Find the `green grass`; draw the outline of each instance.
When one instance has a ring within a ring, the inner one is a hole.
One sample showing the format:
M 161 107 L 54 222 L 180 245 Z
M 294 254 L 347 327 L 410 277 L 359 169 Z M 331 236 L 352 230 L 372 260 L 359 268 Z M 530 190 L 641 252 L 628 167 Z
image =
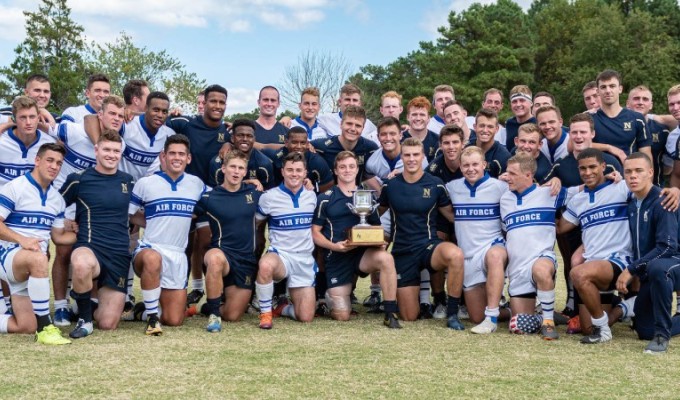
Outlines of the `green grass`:
M 678 398 L 676 367 L 680 361 L 680 353 L 672 342 L 670 353 L 659 358 L 641 354 L 646 342 L 639 341 L 628 327 L 621 324 L 614 327 L 614 341 L 603 345 L 585 346 L 578 343 L 579 336 L 566 336 L 564 327 L 557 327 L 562 337 L 557 342 L 544 342 L 537 336 L 519 336 L 508 333 L 505 322 L 499 331 L 489 336 L 475 336 L 468 331 L 455 332 L 445 328 L 443 321 L 429 320 L 403 324 L 403 329 L 396 331 L 383 328 L 380 316 L 362 313 L 345 324 L 324 318 L 307 325 L 279 318 L 270 332 L 258 329 L 256 316 L 247 315 L 241 323 L 225 323 L 220 334 L 208 334 L 204 329 L 207 318 L 195 316 L 178 328 L 165 327 L 163 337 L 145 337 L 143 322 L 125 322 L 114 332 L 96 331 L 92 336 L 61 347 L 36 345 L 28 335 L 0 335 L 4 373 L 0 375 L 0 398 L 81 398 L 97 396 L 105 398 L 271 398 L 433 399 L 457 397 L 474 398 Z M 367 293 L 367 280 L 361 280 L 358 292 L 360 298 Z M 564 299 L 564 289 L 558 288 L 558 299 Z

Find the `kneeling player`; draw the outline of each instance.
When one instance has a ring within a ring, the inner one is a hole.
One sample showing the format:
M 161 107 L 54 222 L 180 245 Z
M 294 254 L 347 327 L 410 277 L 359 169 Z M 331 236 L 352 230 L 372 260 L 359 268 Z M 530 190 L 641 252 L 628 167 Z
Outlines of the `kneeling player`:
M 284 159 L 282 166 L 283 183 L 265 192 L 260 198 L 256 218 L 260 220 L 268 220 L 270 246 L 267 253 L 260 258 L 256 286 L 256 292 L 260 306 L 260 329 L 272 329 L 272 310 L 273 280 L 280 281 L 288 277 L 288 286 L 293 304 L 286 305 L 281 314 L 303 322 L 311 322 L 314 317 L 316 302 L 314 286 L 317 266 L 312 254 L 314 247 L 311 231 L 311 226 L 316 204 L 316 195 L 311 191 L 305 189 L 303 185 L 307 173 L 304 156 L 299 153 L 290 153 Z
M 161 161 L 165 166 L 164 171 L 141 179 L 134 187 L 129 208 L 132 223 L 145 227 L 144 234 L 133 254 L 133 264 L 136 274 L 140 277 L 142 293 L 146 314 L 147 326 L 145 334 L 157 336 L 162 334 L 161 322 L 166 325 L 177 326 L 183 323 L 185 312 L 188 263 L 185 251 L 195 204 L 207 188 L 199 178 L 185 173 L 185 169 L 191 158 L 188 138 L 181 133 L 168 137 L 160 154 Z
M 365 276 L 373 272 L 380 272 L 381 289 L 384 296 L 383 304 L 385 312 L 384 324 L 390 328 L 400 328 L 397 316 L 396 289 L 396 273 L 392 256 L 383 248 L 349 246 L 346 237 L 346 229 L 359 223 L 359 218 L 349 209 L 348 204 L 352 204 L 353 192 L 357 190 L 356 178 L 358 167 L 356 156 L 351 151 L 343 151 L 336 156 L 334 169 L 338 180 L 338 184 L 319 196 L 312 227 L 312 232 L 315 244 L 325 249 L 324 254 L 327 284 L 326 300 L 331 312 L 331 317 L 337 320 L 346 321 L 350 319 L 351 305 L 350 297 L 354 274 Z M 380 219 L 375 211 L 368 219 L 371 224 L 380 225 Z
M 506 191 L 501 198 L 500 212 L 506 232 L 507 248 L 509 260 L 507 271 L 509 282 L 510 307 L 514 315 L 531 315 L 530 324 L 540 327 L 541 334 L 545 340 L 554 340 L 559 338 L 553 319 L 555 296 L 555 275 L 557 268 L 557 261 L 553 250 L 555 242 L 555 220 L 556 210 L 562 207 L 566 199 L 566 190 L 562 189 L 557 196 L 552 196 L 548 187 L 538 187 L 533 180 L 536 169 L 536 161 L 531 155 L 520 153 L 509 159 L 507 166 L 507 180 L 510 191 Z M 536 297 L 541 304 L 543 317 L 542 324 L 538 318 L 533 318 Z
M 453 212 L 447 192 L 441 179 L 425 173 L 422 164 L 425 156 L 422 143 L 418 139 L 408 138 L 402 144 L 403 173 L 386 182 L 380 195 L 381 214 L 389 207 L 392 223 L 391 236 L 393 244 L 393 253 L 397 274 L 397 297 L 402 320 L 414 321 L 419 315 L 420 270 L 427 269 L 433 271 L 447 270 L 448 305 L 447 310 L 447 326 L 455 330 L 463 330 L 464 326 L 457 317 L 463 282 L 463 253 L 456 245 L 439 240 L 436 231 L 436 220 L 439 211 L 450 221 L 453 221 Z
M 474 145 L 465 149 L 461 154 L 460 165 L 464 178 L 449 182 L 446 186 L 450 195 L 455 215 L 455 227 L 458 244 L 465 255 L 464 278 L 464 291 L 467 308 L 472 321 L 479 324 L 471 329 L 473 333 L 486 334 L 494 332 L 497 328 L 497 322 L 500 315 L 499 305 L 504 284 L 505 272 L 508 257 L 502 233 L 500 213 L 500 198 L 507 190 L 507 184 L 489 176 L 485 171 L 486 165 L 483 151 Z
M 50 185 L 58 174 L 66 152 L 62 145 L 54 144 L 43 144 L 38 150 L 33 171 L 9 182 L 0 191 L 0 279 L 8 283 L 11 295 L 13 315 L 4 314 L 0 315 L 0 333 L 35 333 L 37 342 L 45 344 L 58 345 L 70 343 L 52 323 L 49 310 L 50 290 L 48 274 L 47 244 L 51 235 L 56 244 L 67 245 L 75 243 L 75 234 L 64 230 L 64 200 Z
M 246 310 L 251 297 L 257 268 L 255 216 L 259 199 L 262 193 L 258 191 L 255 185 L 242 183 L 247 172 L 248 156 L 240 151 L 232 151 L 223 158 L 222 163 L 223 183 L 212 191 L 203 195 L 197 206 L 197 214 L 207 214 L 212 232 L 211 246 L 204 258 L 204 262 L 207 267 L 206 277 L 207 311 L 210 317 L 205 330 L 212 333 L 221 332 L 221 320 L 232 321 L 239 321 Z M 225 302 L 221 307 L 221 300 L 224 294 Z

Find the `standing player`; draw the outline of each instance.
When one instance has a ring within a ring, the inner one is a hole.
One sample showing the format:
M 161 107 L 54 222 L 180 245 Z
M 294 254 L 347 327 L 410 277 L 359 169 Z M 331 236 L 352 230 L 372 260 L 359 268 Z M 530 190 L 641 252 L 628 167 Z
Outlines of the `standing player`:
M 517 85 L 510 90 L 510 97 L 511 109 L 513 116 L 506 121 L 506 138 L 505 145 L 507 150 L 511 151 L 515 146 L 514 140 L 518 133 L 519 127 L 526 123 L 537 123 L 531 112 L 532 108 L 532 92 L 526 85 Z M 474 129 L 478 129 L 477 125 Z
M 319 125 L 324 129 L 329 137 L 338 136 L 342 134 L 342 122 L 347 108 L 351 106 L 361 108 L 362 106 L 362 92 L 360 88 L 353 84 L 349 83 L 341 87 L 338 102 L 339 112 L 335 113 L 321 115 L 318 118 Z M 360 132 L 361 137 L 378 144 L 377 134 L 375 125 L 369 120 L 365 118 Z M 362 160 L 360 158 L 360 168 L 362 164 Z M 329 167 L 334 164 L 330 162 Z
M 136 116 L 145 113 L 148 105 L 147 98 L 150 92 L 147 82 L 143 80 L 135 79 L 126 82 L 123 88 L 123 96 L 126 106 L 126 111 L 132 116 Z
M 536 116 L 538 109 L 545 107 L 555 107 L 555 98 L 551 93 L 543 91 L 544 92 L 539 92 L 534 95 L 532 105 L 532 115 Z
M 541 132 L 545 139 L 542 144 L 541 148 L 541 152 L 547 157 L 549 162 L 553 164 L 560 159 L 569 155 L 568 151 L 569 133 L 568 129 L 562 126 L 563 122 L 560 110 L 554 106 L 546 106 L 538 108 L 535 114 L 537 124 Z
M 467 112 L 460 103 L 455 100 L 449 100 L 444 106 L 444 116 L 447 125 L 457 125 L 464 131 L 464 143 L 475 142 L 476 140 L 476 135 L 474 130 L 470 129 L 467 120 Z
M 106 129 L 101 135 L 95 149 L 97 163 L 95 167 L 69 175 L 61 190 L 67 205 L 76 204 L 76 221 L 79 227 L 77 240 L 71 258 L 73 283 L 72 298 L 76 301 L 79 311 L 79 319 L 75 328 L 69 335 L 73 338 L 80 338 L 90 335 L 93 331 L 93 317 L 97 320 L 99 329 L 111 330 L 116 328 L 121 316 L 125 300 L 126 280 L 130 263 L 128 223 L 128 210 L 133 183 L 132 176 L 117 169 L 122 153 L 122 140 L 117 132 Z M 99 306 L 93 316 L 90 294 L 94 278 L 98 278 L 98 289 Z
M 428 130 L 438 134 L 442 127 L 446 124 L 444 118 L 444 105 L 451 100 L 455 100 L 455 96 L 453 87 L 449 85 L 439 85 L 434 88 L 432 102 L 435 109 L 435 114 L 429 121 L 427 127 Z
M 265 86 L 260 91 L 257 103 L 259 108 L 259 115 L 255 122 L 255 140 L 257 149 L 267 148 L 278 149 L 283 145 L 288 129 L 276 120 L 276 115 L 280 102 L 280 97 L 279 92 L 274 86 Z
M 553 319 L 555 296 L 555 283 L 554 278 L 557 267 L 556 257 L 553 250 L 555 243 L 555 219 L 556 211 L 563 206 L 566 198 L 566 190 L 562 189 L 557 196 L 553 196 L 549 187 L 540 187 L 534 183 L 534 175 L 536 171 L 536 160 L 528 154 L 517 154 L 508 160 L 507 182 L 510 190 L 505 192 L 501 198 L 500 211 L 506 235 L 508 257 L 509 261 L 507 271 L 509 281 L 508 292 L 510 296 L 510 304 L 513 315 L 518 321 L 527 314 L 533 315 L 537 298 L 541 305 L 543 321 L 540 325 L 540 333 L 545 340 L 557 340 L 558 336 Z M 539 318 L 529 318 L 538 330 Z
M 177 326 L 183 323 L 185 312 L 188 269 L 187 258 L 185 254 L 194 206 L 206 189 L 205 185 L 198 177 L 184 173 L 186 167 L 191 161 L 189 140 L 185 135 L 177 134 L 166 139 L 160 156 L 165 167 L 164 171 L 140 179 L 134 186 L 128 212 L 131 216 L 131 221 L 137 225 L 145 227 L 144 234 L 133 254 L 132 261 L 135 273 L 140 277 L 143 302 L 147 317 L 146 335 L 162 335 L 161 321 L 164 325 Z
M 508 160 L 511 156 L 507 148 L 494 139 L 499 129 L 498 116 L 494 111 L 487 109 L 482 109 L 477 112 L 475 125 L 476 133 L 476 141 L 469 144 L 481 148 L 484 152 L 488 171 L 491 177 L 497 178 L 505 171 Z M 514 135 L 509 143 L 514 147 Z
M 463 281 L 463 254 L 459 248 L 452 243 L 440 241 L 436 233 L 436 217 L 440 211 L 448 220 L 453 221 L 453 213 L 445 187 L 441 180 L 424 172 L 422 164 L 425 157 L 422 145 L 417 139 L 411 138 L 402 143 L 403 173 L 388 181 L 383 188 L 380 197 L 381 214 L 389 207 L 392 222 L 391 237 L 397 275 L 397 297 L 402 319 L 412 321 L 416 319 L 420 311 L 419 302 L 420 270 L 425 269 L 432 271 L 447 270 L 448 276 L 447 287 L 448 291 L 447 326 L 455 330 L 465 329 L 457 316 Z
M 59 116 L 48 111 L 47 108 L 49 105 L 51 97 L 51 85 L 48 77 L 41 74 L 33 74 L 27 78 L 24 91 L 24 95 L 29 97 L 36 101 L 39 109 L 40 117 L 40 124 L 39 129 L 45 132 L 49 132 L 53 130 L 57 123 L 61 121 Z M 7 123 L 12 118 L 12 106 L 0 108 L 0 124 Z M 6 130 L 0 125 L 0 132 Z
M 8 283 L 11 292 L 13 315 L 0 314 L 0 333 L 36 333 L 36 342 L 52 345 L 69 344 L 69 340 L 62 337 L 60 330 L 52 324 L 49 308 L 50 290 L 48 272 L 47 245 L 50 237 L 57 243 L 67 244 L 75 242 L 75 234 L 64 230 L 63 218 L 65 205 L 62 197 L 51 187 L 51 183 L 59 172 L 65 152 L 63 146 L 51 143 L 41 145 L 35 158 L 33 171 L 4 185 L 0 191 L 0 278 Z
M 206 274 L 207 304 L 209 319 L 206 330 L 212 333 L 221 332 L 221 320 L 232 321 L 239 321 L 248 306 L 253 290 L 257 269 L 255 216 L 259 199 L 262 193 L 253 186 L 243 182 L 247 169 L 247 156 L 237 150 L 226 154 L 223 160 L 224 183 L 203 195 L 196 208 L 198 214 L 208 214 L 212 232 L 211 249 L 205 254 Z M 225 300 L 224 306 L 220 304 L 223 295 Z
M 600 97 L 598 91 L 597 83 L 594 81 L 590 81 L 583 86 L 582 93 L 584 103 L 586 110 L 594 112 L 600 108 L 601 104 Z
M 426 154 L 427 161 L 431 162 L 434 158 L 437 152 L 439 144 L 439 139 L 438 134 L 428 129 L 428 124 L 430 119 L 429 112 L 432 104 L 424 97 L 420 96 L 410 100 L 406 108 L 407 112 L 407 119 L 409 123 L 409 128 L 403 134 L 403 140 L 413 137 L 419 139 L 423 144 Z
M 403 97 L 395 91 L 388 91 L 381 96 L 380 114 L 384 117 L 393 117 L 399 119 L 401 114 L 403 111 L 402 101 Z
M 70 107 L 63 111 L 60 119 L 78 123 L 82 123 L 86 115 L 95 114 L 100 110 L 104 99 L 110 95 L 110 82 L 107 76 L 102 74 L 93 74 L 88 79 L 85 94 L 87 100 L 86 104 L 75 107 Z
M 552 168 L 552 164 L 548 159 L 541 151 L 543 136 L 536 125 L 532 123 L 523 124 L 519 129 L 514 141 L 515 145 L 514 153 L 525 153 L 531 155 L 536 161 L 537 167 L 534 179 L 541 185 L 545 184 L 549 179 Z M 555 181 L 560 182 L 557 178 Z
M 460 168 L 460 156 L 464 146 L 464 133 L 461 127 L 454 125 L 447 125 L 441 129 L 439 136 L 440 145 L 440 154 L 428 165 L 427 172 L 441 179 L 445 184 L 455 179 L 463 178 Z
M 348 244 L 346 230 L 359 223 L 359 218 L 349 209 L 348 204 L 352 204 L 352 193 L 357 190 L 356 177 L 358 170 L 356 158 L 350 151 L 343 151 L 335 158 L 335 173 L 338 179 L 338 185 L 319 196 L 312 227 L 312 234 L 316 245 L 324 249 L 325 268 L 327 284 L 326 302 L 331 311 L 331 317 L 336 320 L 347 321 L 350 317 L 351 305 L 350 296 L 355 275 L 365 276 L 373 272 L 380 272 L 380 285 L 384 294 L 385 325 L 390 328 L 401 328 L 397 316 L 397 304 L 396 300 L 397 280 L 393 257 L 383 248 L 371 247 L 356 247 Z M 369 218 L 369 222 L 375 225 L 380 223 L 375 211 Z M 381 123 L 377 128 L 381 130 Z M 395 120 L 392 116 L 387 118 Z
M 314 193 L 305 189 L 303 183 L 306 176 L 306 168 L 303 154 L 291 153 L 284 159 L 282 173 L 284 180 L 282 184 L 264 193 L 259 201 L 256 219 L 268 221 L 270 246 L 267 253 L 260 258 L 256 284 L 256 291 L 260 306 L 260 329 L 272 329 L 272 299 L 274 286 L 273 281 L 288 280 L 288 286 L 293 304 L 286 305 L 281 314 L 302 322 L 311 322 L 314 317 L 316 302 L 314 285 L 317 268 L 313 255 L 314 245 L 312 240 L 311 227 L 316 201 L 316 197 Z
M 477 147 L 472 146 L 465 149 L 460 157 L 461 169 L 465 177 L 447 183 L 446 187 L 450 195 L 454 212 L 457 243 L 465 255 L 464 278 L 463 284 L 466 306 L 472 321 L 479 324 L 472 329 L 472 333 L 485 334 L 495 332 L 500 314 L 499 305 L 504 284 L 506 266 L 508 257 L 502 233 L 500 210 L 500 200 L 508 185 L 491 177 L 485 171 L 485 164 L 483 151 Z
M 499 115 L 504 106 L 503 97 L 503 93 L 501 90 L 494 88 L 490 88 L 484 92 L 482 106 L 484 108 L 492 110 L 498 115 Z M 507 134 L 505 126 L 500 125 L 499 130 L 496 136 L 496 140 L 500 143 L 505 146 Z M 468 125 L 474 125 L 474 117 L 467 117 L 473 121 L 468 121 Z
M 307 133 L 309 141 L 317 139 L 323 139 L 328 137 L 325 131 L 319 124 L 317 120 L 320 108 L 320 93 L 318 88 L 314 87 L 309 87 L 302 90 L 301 99 L 298 104 L 300 111 L 300 115 L 291 121 L 291 128 L 296 126 L 304 128 Z
M 580 342 L 586 344 L 601 343 L 611 340 L 612 336 L 607 313 L 611 308 L 616 279 L 631 261 L 632 253 L 631 235 L 627 225 L 628 221 L 626 213 L 629 190 L 624 182 L 614 183 L 604 178 L 605 163 L 601 151 L 594 149 L 586 149 L 578 155 L 580 175 L 585 185 L 584 190 L 574 196 L 558 225 L 558 231 L 561 233 L 580 225 L 582 230 L 582 238 L 585 251 L 583 255 L 585 263 L 572 267 L 570 276 L 583 304 L 579 304 L 580 323 L 582 331 L 588 334 Z

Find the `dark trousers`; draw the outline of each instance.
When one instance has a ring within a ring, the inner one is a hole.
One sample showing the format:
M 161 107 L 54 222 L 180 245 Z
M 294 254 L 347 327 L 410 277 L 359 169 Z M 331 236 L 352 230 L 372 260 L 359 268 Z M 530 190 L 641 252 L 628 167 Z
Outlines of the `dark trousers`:
M 680 314 L 671 317 L 673 291 L 680 291 L 680 259 L 674 258 L 653 260 L 647 267 L 647 276 L 643 279 L 639 293 L 634 305 L 635 317 L 634 327 L 640 339 L 650 340 L 659 335 L 667 339 L 680 333 Z

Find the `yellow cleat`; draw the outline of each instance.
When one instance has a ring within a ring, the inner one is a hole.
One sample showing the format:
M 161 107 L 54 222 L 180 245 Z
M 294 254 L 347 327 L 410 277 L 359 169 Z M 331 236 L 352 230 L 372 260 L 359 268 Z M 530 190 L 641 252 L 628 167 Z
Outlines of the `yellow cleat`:
M 145 332 L 146 336 L 161 336 L 163 332 L 162 331 L 161 323 L 159 322 L 157 318 L 149 318 Z
M 68 339 L 62 336 L 60 329 L 55 326 L 51 324 L 43 328 L 40 332 L 36 332 L 35 339 L 36 342 L 48 345 L 60 345 L 71 344 L 71 340 Z

